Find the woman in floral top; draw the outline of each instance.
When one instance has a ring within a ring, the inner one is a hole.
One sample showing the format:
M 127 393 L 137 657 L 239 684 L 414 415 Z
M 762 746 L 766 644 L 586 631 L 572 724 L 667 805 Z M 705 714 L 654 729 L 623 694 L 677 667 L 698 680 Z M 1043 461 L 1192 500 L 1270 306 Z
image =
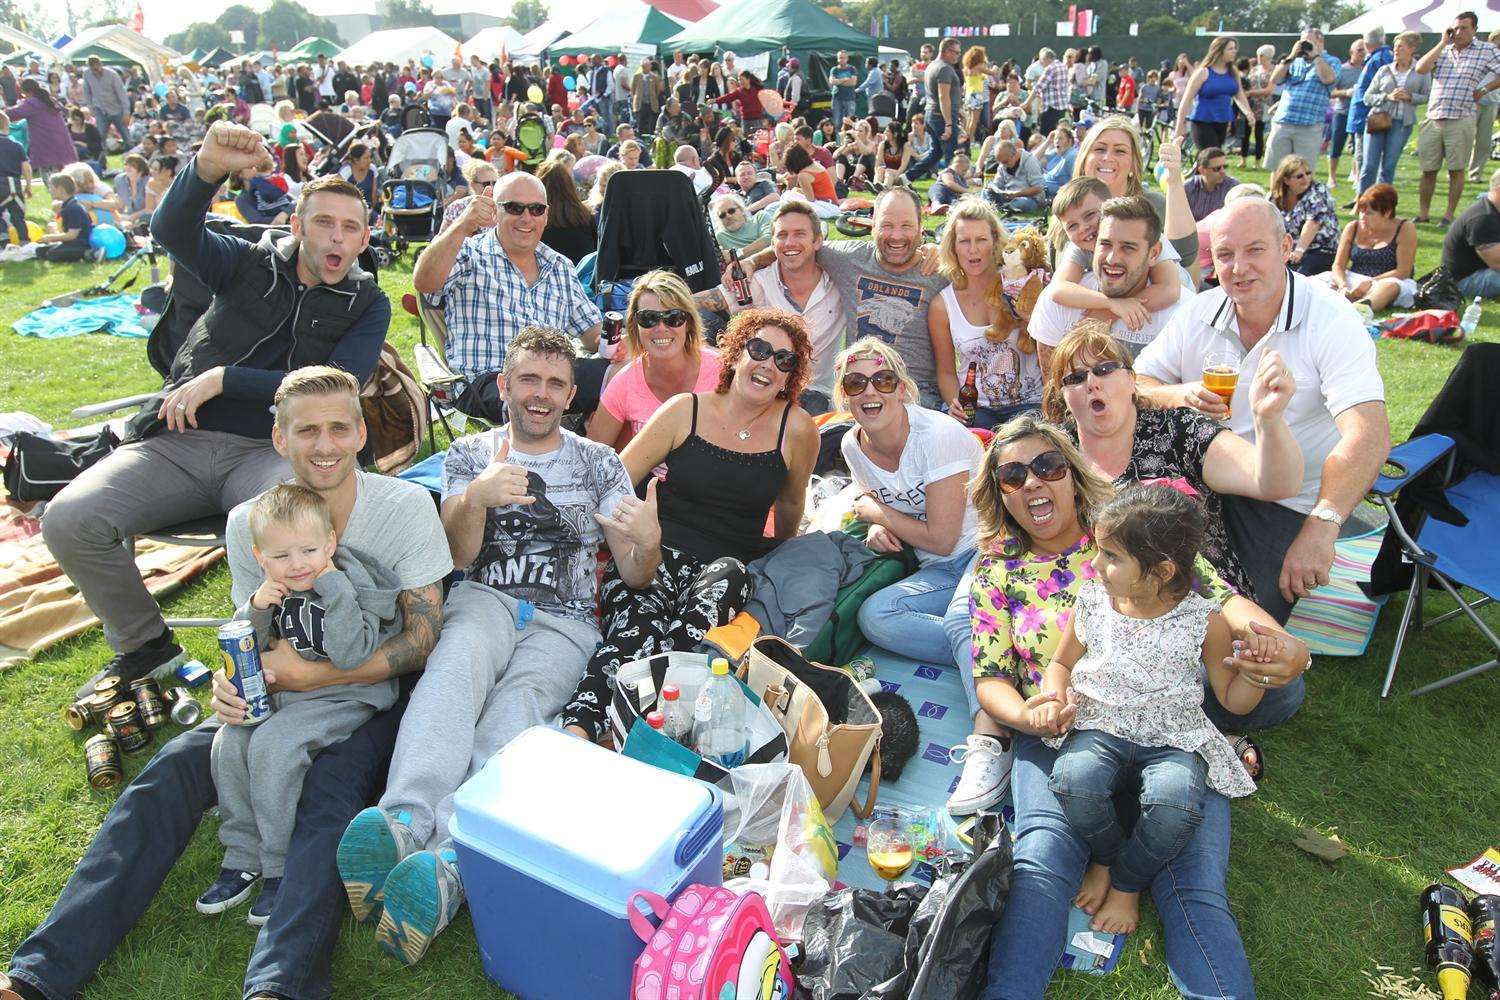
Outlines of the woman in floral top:
M 973 667 L 978 700 L 986 712 L 1016 733 L 1011 785 L 1016 815 L 1015 871 L 1011 895 L 992 939 L 989 989 L 1007 997 L 1041 998 L 1062 954 L 1070 907 L 1089 861 L 1088 847 L 1069 827 L 1048 784 L 1056 755 L 1029 726 L 1029 710 L 1056 696 L 1040 693 L 1041 677 L 1071 615 L 1080 586 L 1092 573 L 1093 542 L 1088 534 L 1092 513 L 1109 494 L 1110 485 L 1090 470 L 1064 430 L 1027 414 L 1000 427 L 981 464 L 970 490 L 979 516 L 979 555 L 969 600 L 949 606 L 949 615 L 972 613 Z M 1150 887 L 1162 922 L 1167 963 L 1181 991 L 1191 995 L 1250 996 L 1255 992 L 1242 942 L 1228 906 L 1224 883 L 1230 837 L 1229 805 L 1223 795 L 1207 793 L 1202 823 Z M 1230 664 L 1256 687 L 1279 687 L 1305 670 L 1308 649 L 1301 641 L 1286 635 L 1284 659 L 1263 664 L 1237 658 Z M 1264 612 L 1216 580 L 1209 590 L 1235 635 L 1243 637 L 1247 630 L 1284 635 Z M 1240 723 L 1255 726 L 1254 711 Z
M 1294 243 L 1289 263 L 1293 271 L 1310 276 L 1330 271 L 1335 257 L 1339 235 L 1335 203 L 1326 186 L 1316 180 L 1311 164 L 1300 156 L 1288 155 L 1274 168 L 1269 187 L 1269 197 L 1281 212 L 1287 233 L 1293 236 Z

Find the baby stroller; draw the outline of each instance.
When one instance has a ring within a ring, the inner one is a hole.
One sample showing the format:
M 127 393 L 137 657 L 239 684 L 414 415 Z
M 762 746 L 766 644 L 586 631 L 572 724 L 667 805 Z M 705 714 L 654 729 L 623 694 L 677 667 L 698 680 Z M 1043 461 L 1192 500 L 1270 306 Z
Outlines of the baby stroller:
M 528 172 L 534 172 L 541 165 L 548 153 L 548 139 L 546 128 L 539 115 L 531 112 L 522 116 L 516 124 L 516 147 L 526 153 L 525 168 Z
M 431 241 L 439 228 L 447 192 L 445 170 L 449 154 L 447 134 L 440 129 L 417 128 L 402 132 L 394 141 L 387 165 L 387 177 L 381 189 L 386 212 L 396 235 L 405 240 Z

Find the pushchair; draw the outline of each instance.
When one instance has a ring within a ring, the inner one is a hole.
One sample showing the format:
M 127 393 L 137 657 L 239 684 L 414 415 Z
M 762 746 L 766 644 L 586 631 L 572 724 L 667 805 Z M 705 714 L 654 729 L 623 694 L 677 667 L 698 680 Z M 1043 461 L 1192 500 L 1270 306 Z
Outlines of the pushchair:
M 445 131 L 431 128 L 418 128 L 405 131 L 394 140 L 387 166 L 387 178 L 380 189 L 393 234 L 401 240 L 430 241 L 438 231 L 447 193 L 445 174 L 449 153 L 448 140 Z
M 539 115 L 531 112 L 522 116 L 516 124 L 516 139 L 517 147 L 526 153 L 525 168 L 528 172 L 536 172 L 548 154 L 548 139 L 546 128 Z

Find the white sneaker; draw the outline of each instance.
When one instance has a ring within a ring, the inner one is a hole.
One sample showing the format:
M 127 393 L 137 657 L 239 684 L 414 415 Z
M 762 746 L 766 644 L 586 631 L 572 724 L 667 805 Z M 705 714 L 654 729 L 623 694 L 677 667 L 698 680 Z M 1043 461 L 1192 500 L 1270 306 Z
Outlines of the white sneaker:
M 1002 741 L 994 737 L 972 733 L 965 743 L 950 749 L 950 762 L 964 764 L 958 784 L 947 802 L 948 811 L 954 815 L 968 815 L 988 809 L 1002 798 L 1009 786 L 1012 760 L 1012 753 L 1009 740 Z

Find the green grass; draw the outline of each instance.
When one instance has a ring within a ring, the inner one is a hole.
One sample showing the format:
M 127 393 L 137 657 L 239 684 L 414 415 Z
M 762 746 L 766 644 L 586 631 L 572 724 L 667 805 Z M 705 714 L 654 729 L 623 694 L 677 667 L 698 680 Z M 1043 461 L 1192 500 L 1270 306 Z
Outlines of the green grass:
M 1407 971 L 1422 961 L 1416 895 L 1422 886 L 1499 839 L 1500 777 L 1493 761 L 1500 742 L 1500 671 L 1418 700 L 1400 693 L 1490 655 L 1470 629 L 1456 622 L 1412 642 L 1397 678 L 1397 695 L 1383 704 L 1377 696 L 1401 603 L 1398 597 L 1386 611 L 1365 658 L 1320 660 L 1308 676 L 1308 703 L 1292 723 L 1260 737 L 1269 760 L 1268 781 L 1255 796 L 1237 803 L 1228 887 L 1261 996 L 1271 998 L 1354 998 L 1369 995 L 1363 974 L 1382 964 Z M 75 689 L 110 653 L 96 630 L 0 676 L 0 951 L 6 957 L 44 917 L 115 796 L 90 791 L 83 777 L 80 739 L 62 724 L 59 713 Z M 254 933 L 241 918 L 203 918 L 191 902 L 213 876 L 220 856 L 212 821 L 204 827 L 138 926 L 104 966 L 86 994 L 91 998 L 236 997 Z M 46 342 L 17 338 L 8 325 L 44 298 L 100 281 L 108 266 L 24 264 L 0 267 L 0 410 L 26 410 L 63 427 L 74 404 L 146 390 L 156 384 L 140 343 L 98 336 Z M 403 969 L 377 953 L 371 931 L 346 924 L 333 960 L 337 996 L 480 998 L 496 995 L 483 979 L 468 919 L 462 915 L 419 967 Z M 1384 341 L 1377 346 L 1396 441 L 1404 440 L 1450 371 L 1459 348 Z M 1158 924 L 1149 914 L 1114 976 L 1061 976 L 1050 996 L 1172 998 Z M 170 613 L 220 610 L 227 601 L 228 576 L 222 565 L 166 604 Z M 1341 836 L 1352 852 L 1334 866 L 1302 854 L 1290 841 L 1307 825 Z M 1423 225 L 1418 273 L 1438 263 L 1441 230 Z M 1406 215 L 1415 214 L 1414 156 L 1409 150 L 1398 179 Z M 390 339 L 409 357 L 416 324 L 398 307 Z M 410 288 L 409 267 L 396 267 L 382 281 L 394 300 Z M 205 659 L 213 652 L 213 635 L 199 629 L 185 635 L 189 651 Z M 1478 337 L 1500 340 L 1500 308 L 1490 307 Z M 1233 169 L 1241 179 L 1265 181 L 1264 171 Z M 126 760 L 131 776 L 145 762 L 143 757 Z M 1345 184 L 1335 192 L 1340 203 L 1352 197 Z M 1500 613 L 1485 617 L 1500 628 Z M 35 219 L 46 211 L 34 200 Z

